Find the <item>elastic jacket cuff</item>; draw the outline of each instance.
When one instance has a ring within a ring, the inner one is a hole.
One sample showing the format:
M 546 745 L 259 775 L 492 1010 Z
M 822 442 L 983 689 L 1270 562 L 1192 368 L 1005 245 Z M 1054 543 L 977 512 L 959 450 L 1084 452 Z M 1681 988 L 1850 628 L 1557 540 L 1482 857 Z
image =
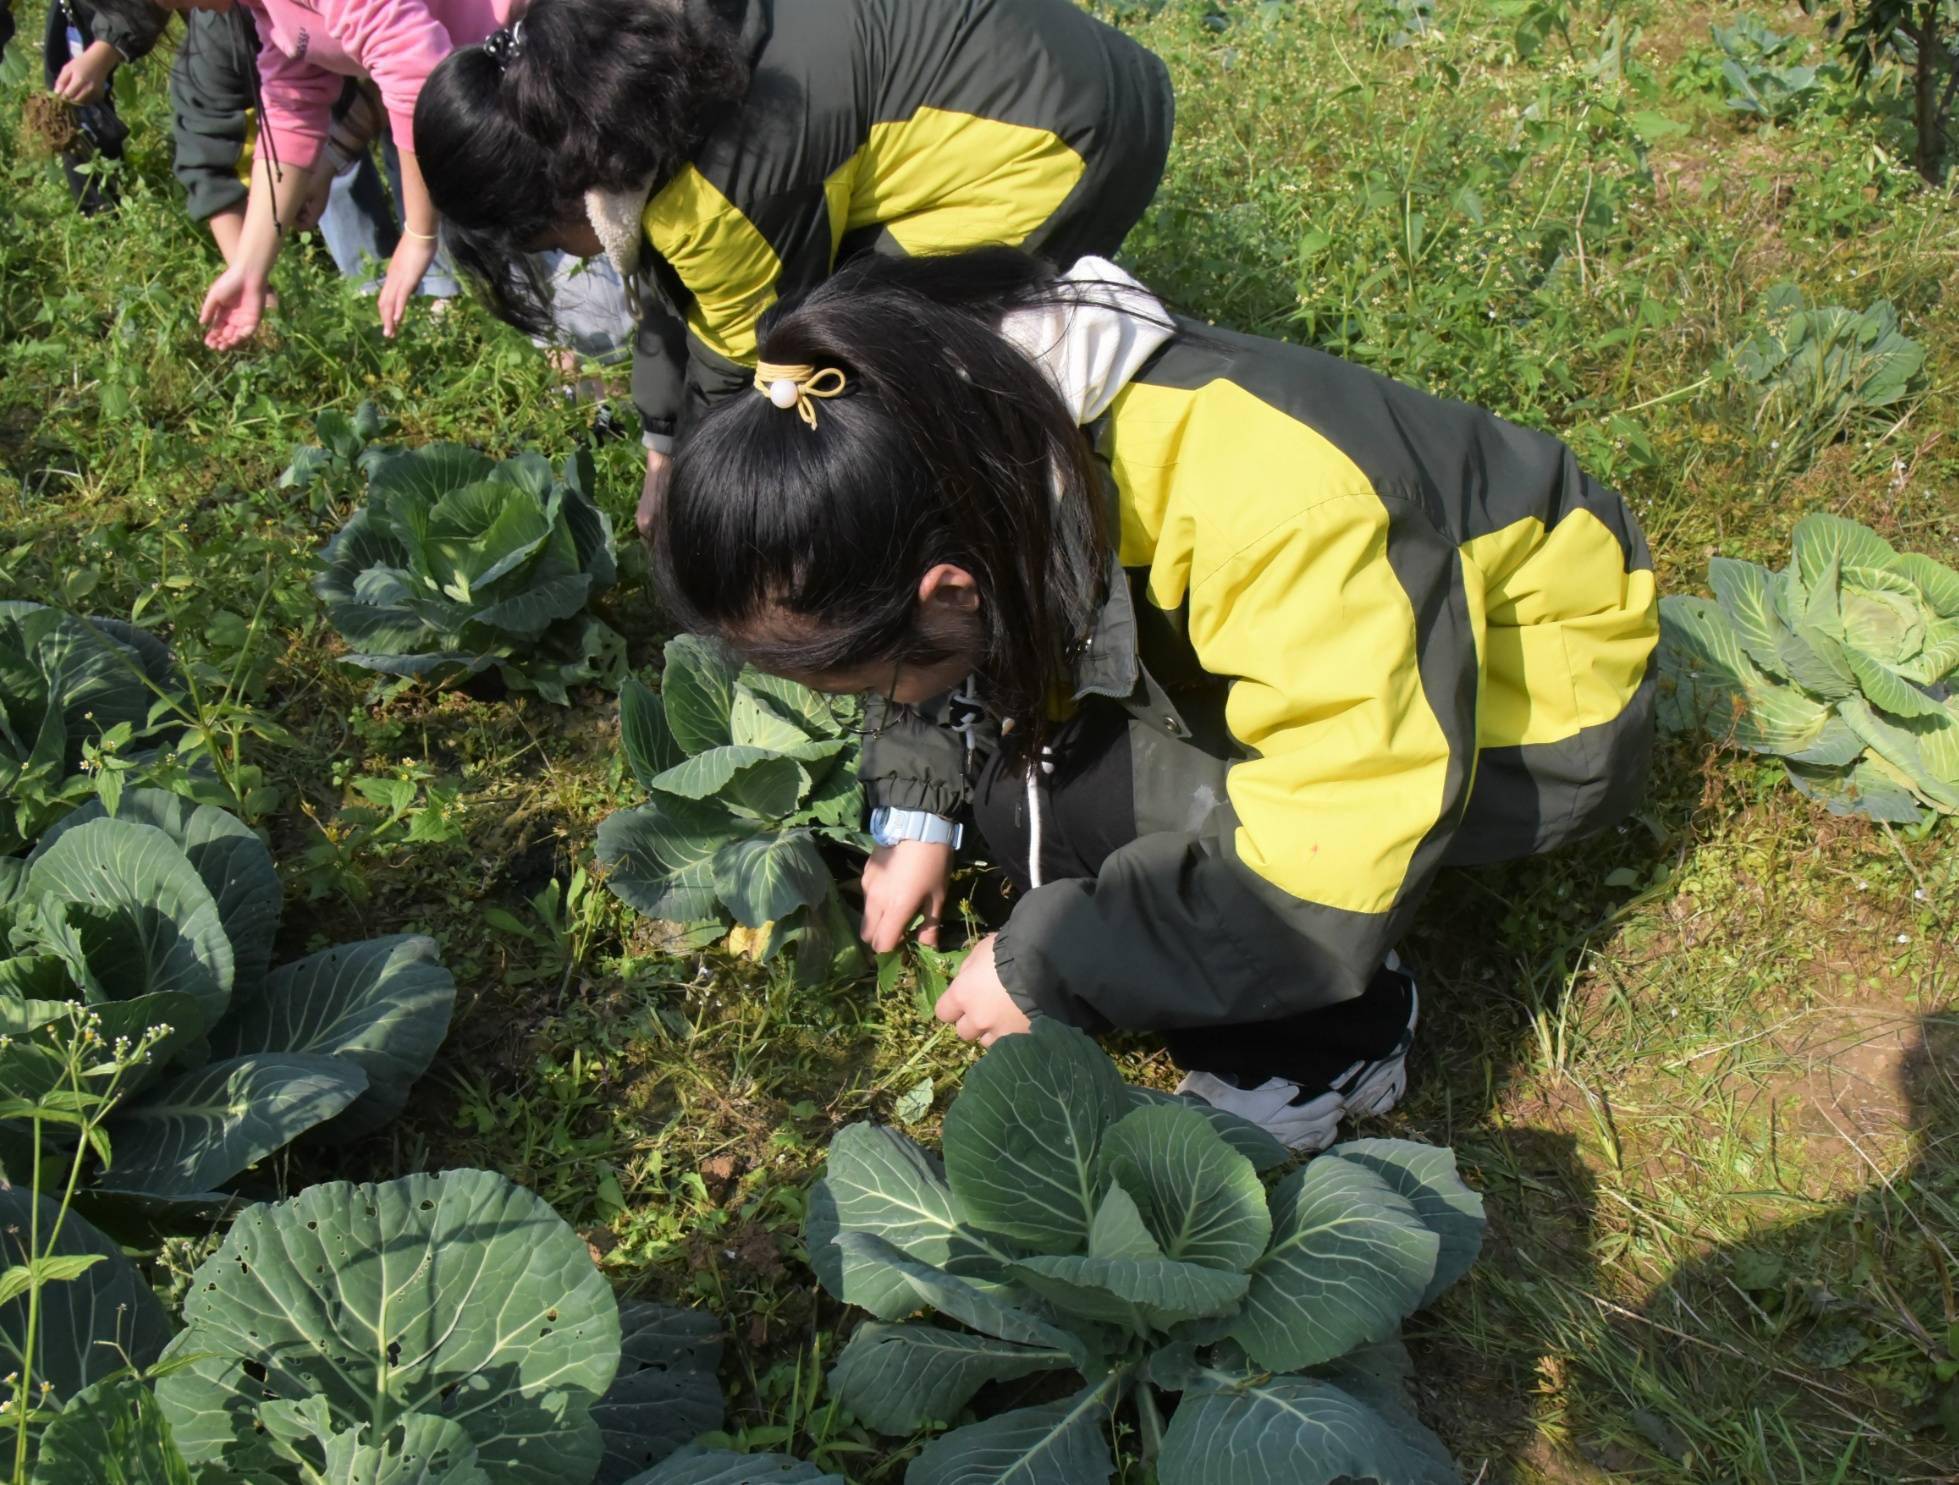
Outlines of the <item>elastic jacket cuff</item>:
M 1030 964 L 1019 959 L 1016 953 L 1017 941 L 1012 932 L 1013 926 L 1011 919 L 994 935 L 994 965 L 1003 987 L 1023 1014 L 1031 1018 L 1052 1014 L 1051 1008 L 1044 1003 L 1030 979 Z
M 920 810 L 949 819 L 957 819 L 963 812 L 968 798 L 963 781 L 912 778 L 886 775 L 861 779 L 867 802 L 867 811 L 883 807 L 904 810 Z

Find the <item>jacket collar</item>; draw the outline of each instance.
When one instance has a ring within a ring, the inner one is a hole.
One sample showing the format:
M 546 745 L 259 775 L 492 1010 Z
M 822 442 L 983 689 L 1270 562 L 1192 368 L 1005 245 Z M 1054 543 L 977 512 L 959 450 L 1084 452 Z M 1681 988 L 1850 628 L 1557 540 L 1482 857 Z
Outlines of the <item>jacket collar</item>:
M 616 191 L 593 190 L 585 193 L 586 214 L 609 262 L 630 285 L 640 265 L 644 240 L 643 217 L 656 185 L 665 185 L 650 178 L 636 186 Z M 679 0 L 681 7 L 714 15 L 721 23 L 737 28 L 741 46 L 752 66 L 758 62 L 762 48 L 773 29 L 773 0 Z
M 1129 582 L 1118 555 L 1111 554 L 1105 599 L 1085 637 L 1077 642 L 1071 654 L 1073 690 L 1072 700 L 1079 701 L 1094 695 L 1125 702 L 1134 694 L 1141 672 L 1136 619 Z

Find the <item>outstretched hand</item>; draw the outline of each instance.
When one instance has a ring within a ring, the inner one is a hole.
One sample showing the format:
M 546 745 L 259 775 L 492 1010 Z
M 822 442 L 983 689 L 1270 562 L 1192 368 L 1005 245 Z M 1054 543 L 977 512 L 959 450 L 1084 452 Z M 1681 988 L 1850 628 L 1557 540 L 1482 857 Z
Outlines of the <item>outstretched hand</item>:
M 205 343 L 214 350 L 228 350 L 248 339 L 258 330 L 268 303 L 266 278 L 244 265 L 230 267 L 215 280 L 208 291 L 200 311 L 199 320 L 206 330 Z
M 394 253 L 378 296 L 378 307 L 384 336 L 394 338 L 405 316 L 407 307 L 436 256 L 437 243 L 432 239 L 404 233 Z

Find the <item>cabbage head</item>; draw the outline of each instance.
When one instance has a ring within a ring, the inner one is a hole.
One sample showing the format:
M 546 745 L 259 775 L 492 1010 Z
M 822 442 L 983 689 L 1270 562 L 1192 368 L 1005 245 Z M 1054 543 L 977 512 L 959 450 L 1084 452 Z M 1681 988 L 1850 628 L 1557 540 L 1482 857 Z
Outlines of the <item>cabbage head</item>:
M 1733 747 L 1781 758 L 1797 788 L 1835 812 L 1905 823 L 1959 810 L 1959 574 L 1920 554 L 1903 554 L 1858 522 L 1820 512 L 1804 518 L 1795 528 L 1792 563 L 1781 572 L 1719 556 L 1708 564 L 1714 600 L 1683 595 L 1663 599 L 1660 651 L 1660 721 L 1671 730 L 1704 734 Z
M 325 547 L 313 586 L 330 622 L 349 645 L 348 662 L 377 672 L 438 682 L 456 682 L 494 668 L 508 686 L 565 705 L 568 686 L 596 682 L 615 689 L 624 672 L 624 646 L 620 636 L 589 610 L 590 602 L 613 584 L 616 574 L 611 525 L 593 501 L 594 470 L 589 455 L 573 454 L 559 471 L 535 452 L 500 461 L 458 444 L 437 445 L 364 457 L 368 501 Z
M 609 891 L 648 917 L 712 931 L 732 921 L 757 932 L 760 958 L 794 946 L 798 976 L 810 984 L 854 972 L 860 964 L 855 936 L 844 914 L 824 848 L 866 851 L 854 702 L 835 701 L 799 684 L 743 667 L 713 643 L 685 634 L 667 644 L 659 692 L 633 678 L 621 692 L 621 732 L 626 761 L 648 799 L 605 819 L 598 830 L 597 853 Z

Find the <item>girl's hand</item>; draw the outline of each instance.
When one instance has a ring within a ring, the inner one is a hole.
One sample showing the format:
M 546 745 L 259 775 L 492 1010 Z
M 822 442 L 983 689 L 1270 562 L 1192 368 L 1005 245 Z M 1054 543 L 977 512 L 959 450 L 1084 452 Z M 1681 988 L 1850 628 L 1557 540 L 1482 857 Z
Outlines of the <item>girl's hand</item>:
M 404 232 L 393 255 L 378 297 L 378 305 L 384 336 L 394 338 L 401 324 L 408 304 L 435 258 L 437 242 Z
M 77 107 L 97 103 L 103 95 L 108 79 L 115 67 L 119 54 L 108 43 L 97 41 L 90 44 L 79 58 L 72 58 L 59 72 L 52 89 L 53 93 Z
M 258 329 L 267 305 L 267 283 L 264 274 L 248 264 L 239 264 L 229 268 L 212 283 L 200 311 L 200 323 L 206 327 L 205 343 L 214 350 L 227 350 L 250 338 Z
M 937 1002 L 934 1013 L 939 1021 L 953 1025 L 960 1039 L 990 1047 L 999 1037 L 1029 1032 L 1030 1020 L 1008 993 L 998 975 L 994 957 L 995 935 L 987 935 L 975 945 L 956 977 Z
M 874 849 L 861 876 L 865 907 L 860 936 L 877 954 L 897 949 L 912 921 L 923 912 L 925 919 L 918 936 L 921 943 L 935 947 L 939 941 L 940 921 L 947 900 L 954 853 L 950 845 L 905 840 L 894 846 Z

